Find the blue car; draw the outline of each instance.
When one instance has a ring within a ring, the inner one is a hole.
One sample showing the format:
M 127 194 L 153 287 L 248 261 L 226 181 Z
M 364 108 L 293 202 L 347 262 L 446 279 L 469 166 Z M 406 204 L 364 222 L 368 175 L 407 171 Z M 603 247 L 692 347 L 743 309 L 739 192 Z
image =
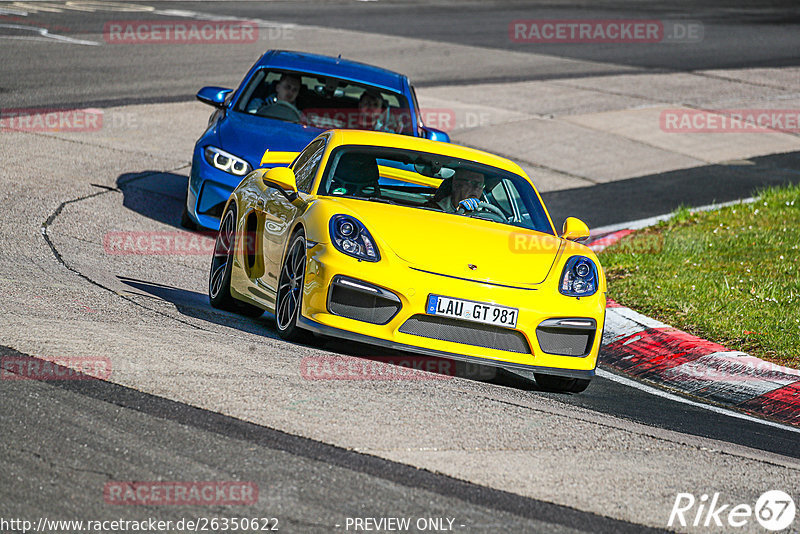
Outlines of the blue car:
M 406 76 L 381 68 L 339 58 L 291 51 L 267 51 L 252 67 L 236 90 L 218 87 L 205 87 L 197 93 L 198 100 L 214 107 L 207 129 L 198 140 L 194 149 L 186 202 L 181 221 L 184 227 L 218 229 L 223 208 L 230 194 L 245 176 L 256 168 L 288 165 L 298 152 L 323 131 L 333 128 L 351 128 L 384 131 L 449 142 L 447 133 L 423 125 L 415 93 Z

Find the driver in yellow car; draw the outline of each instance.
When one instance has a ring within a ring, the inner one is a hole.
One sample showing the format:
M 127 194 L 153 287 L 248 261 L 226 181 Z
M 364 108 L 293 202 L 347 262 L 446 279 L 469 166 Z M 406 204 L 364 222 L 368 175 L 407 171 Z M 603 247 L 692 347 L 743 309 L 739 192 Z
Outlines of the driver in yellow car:
M 485 181 L 484 174 L 466 169 L 457 169 L 452 179 L 451 193 L 435 203 L 444 211 L 450 213 L 455 213 L 461 206 L 467 213 L 478 209 L 479 200 L 483 192 Z

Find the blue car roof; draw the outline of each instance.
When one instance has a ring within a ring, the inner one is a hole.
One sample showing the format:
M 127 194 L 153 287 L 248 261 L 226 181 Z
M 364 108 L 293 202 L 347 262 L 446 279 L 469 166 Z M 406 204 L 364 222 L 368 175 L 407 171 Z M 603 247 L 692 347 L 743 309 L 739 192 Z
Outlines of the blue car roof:
M 382 68 L 349 60 L 321 55 L 302 52 L 277 50 L 270 50 L 265 53 L 256 64 L 257 67 L 268 67 L 332 76 L 371 85 L 379 86 L 399 92 L 403 92 L 405 76 L 401 74 Z

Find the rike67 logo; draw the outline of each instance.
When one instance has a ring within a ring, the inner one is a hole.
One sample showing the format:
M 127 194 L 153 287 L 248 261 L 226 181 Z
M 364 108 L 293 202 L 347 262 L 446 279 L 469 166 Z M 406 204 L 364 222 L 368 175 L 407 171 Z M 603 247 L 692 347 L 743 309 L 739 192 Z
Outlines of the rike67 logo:
M 736 505 L 724 502 L 719 493 L 715 493 L 710 497 L 706 493 L 697 498 L 691 493 L 678 493 L 666 526 L 699 527 L 712 527 L 741 528 L 747 526 L 754 519 L 767 531 L 780 531 L 788 528 L 793 524 L 796 514 L 796 505 L 791 496 L 781 490 L 772 490 L 764 493 L 757 499 L 754 506 L 744 503 Z

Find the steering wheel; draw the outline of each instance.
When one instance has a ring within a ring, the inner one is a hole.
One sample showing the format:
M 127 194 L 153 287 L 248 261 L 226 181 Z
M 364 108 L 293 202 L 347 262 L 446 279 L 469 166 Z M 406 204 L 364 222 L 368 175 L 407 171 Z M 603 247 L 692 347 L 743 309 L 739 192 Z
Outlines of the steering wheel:
M 280 100 L 277 100 L 266 108 L 259 109 L 259 114 L 266 117 L 277 118 L 296 122 L 300 122 L 302 117 L 302 113 L 296 106 L 289 102 Z
M 476 211 L 480 211 L 489 212 L 500 217 L 503 222 L 506 222 L 508 219 L 504 213 L 496 206 L 487 202 L 479 201 Z M 464 215 L 468 213 L 466 209 L 459 204 L 455 212 L 458 214 Z

